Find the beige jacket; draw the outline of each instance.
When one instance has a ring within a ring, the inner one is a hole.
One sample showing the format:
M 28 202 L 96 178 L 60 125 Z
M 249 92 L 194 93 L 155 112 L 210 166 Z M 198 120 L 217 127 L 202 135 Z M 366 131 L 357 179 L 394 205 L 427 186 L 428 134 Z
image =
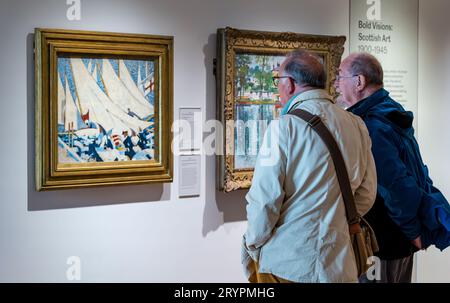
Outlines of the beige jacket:
M 249 257 L 259 262 L 260 272 L 270 273 L 285 279 L 298 282 L 357 282 L 357 271 L 348 229 L 344 205 L 331 156 L 321 138 L 300 118 L 288 114 L 283 116 L 277 121 L 272 122 L 265 135 L 262 147 L 257 159 L 251 188 L 246 197 L 248 203 L 247 208 L 248 228 L 245 235 L 242 258 L 244 266 Z M 360 118 L 336 106 L 324 90 L 311 90 L 300 94 L 293 100 L 289 110 L 300 108 L 320 116 L 335 138 L 344 157 L 356 203 L 358 212 L 363 215 L 373 206 L 376 194 L 376 170 L 371 151 L 371 142 L 367 129 Z M 276 144 L 268 145 L 269 141 Z

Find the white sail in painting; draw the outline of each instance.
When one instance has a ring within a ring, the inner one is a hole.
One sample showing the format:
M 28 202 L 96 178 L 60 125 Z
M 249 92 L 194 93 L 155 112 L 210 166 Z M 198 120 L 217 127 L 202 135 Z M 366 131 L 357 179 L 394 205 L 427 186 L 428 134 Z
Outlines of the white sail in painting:
M 78 128 L 78 110 L 76 106 L 71 93 L 70 90 L 67 78 L 66 76 L 65 81 L 66 85 L 65 86 L 65 93 L 66 97 L 65 108 L 65 113 L 64 117 L 65 123 L 64 123 L 66 132 L 68 129 L 72 130 L 77 130 Z
M 142 119 L 153 114 L 153 106 L 148 103 L 140 93 L 136 85 L 129 74 L 122 60 L 119 60 L 119 70 L 120 80 L 108 59 L 103 59 L 103 67 L 102 78 L 107 93 L 111 100 L 122 109 L 125 113 L 132 112 Z
M 89 110 L 89 120 L 99 124 L 107 131 L 112 129 L 113 133 L 117 133 L 121 134 L 124 131 L 134 130 L 136 133 L 150 126 L 152 123 L 141 120 L 135 117 L 132 117 L 126 113 L 107 96 L 100 88 L 97 83 L 87 70 L 81 59 L 77 59 L 71 58 L 71 63 L 75 85 L 81 110 L 85 113 Z
M 142 95 L 144 95 L 144 91 L 145 91 L 143 82 L 141 74 L 141 69 L 139 64 L 138 66 L 138 76 L 137 78 L 138 88 Z
M 153 106 L 145 99 L 143 94 L 139 89 L 132 78 L 123 60 L 119 60 L 119 70 L 120 78 L 121 80 L 134 97 L 143 105 L 147 107 L 150 107 L 151 113 L 152 115 L 153 113 Z M 139 77 L 138 75 L 138 79 L 139 81 Z
M 92 73 L 92 60 L 89 60 L 87 69 L 89 73 L 93 74 Z
M 59 72 L 57 77 L 58 79 L 58 103 L 57 101 L 58 124 L 62 125 L 63 123 L 64 125 L 64 110 L 65 96 L 64 89 L 61 80 Z
M 98 79 L 97 72 L 98 67 L 97 69 L 97 64 L 95 64 L 93 68 L 92 76 L 95 81 L 99 80 Z

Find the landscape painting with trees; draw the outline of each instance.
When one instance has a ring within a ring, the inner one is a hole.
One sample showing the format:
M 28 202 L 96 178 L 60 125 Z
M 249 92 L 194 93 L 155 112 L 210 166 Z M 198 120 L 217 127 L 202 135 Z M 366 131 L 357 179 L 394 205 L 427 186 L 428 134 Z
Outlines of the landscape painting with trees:
M 285 56 L 275 55 L 236 54 L 235 61 L 235 97 L 236 117 L 235 140 L 235 169 L 252 169 L 255 164 L 257 154 L 259 150 L 263 135 L 269 123 L 274 119 L 278 118 L 281 107 L 277 90 L 273 83 L 272 77 L 278 74 L 278 70 Z
M 250 187 L 257 155 L 261 147 L 264 134 L 271 121 L 279 118 L 282 107 L 279 101 L 278 88 L 274 86 L 272 77 L 278 75 L 280 66 L 286 55 L 294 50 L 303 49 L 315 54 L 323 61 L 326 74 L 326 89 L 330 95 L 335 96 L 335 89 L 333 85 L 344 48 L 346 37 L 303 34 L 288 32 L 271 32 L 235 29 L 230 27 L 225 27 L 217 30 L 217 56 L 215 69 L 217 89 L 217 117 L 225 126 L 223 133 L 223 148 L 217 155 L 217 188 L 226 192 Z

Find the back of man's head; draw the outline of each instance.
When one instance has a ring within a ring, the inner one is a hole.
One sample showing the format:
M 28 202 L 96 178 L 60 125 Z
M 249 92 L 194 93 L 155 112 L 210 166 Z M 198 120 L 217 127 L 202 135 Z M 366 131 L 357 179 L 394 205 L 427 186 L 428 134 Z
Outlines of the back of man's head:
M 292 77 L 298 85 L 303 85 L 318 88 L 324 89 L 326 84 L 326 77 L 324 68 L 323 64 L 320 59 L 316 56 L 304 50 L 297 50 L 288 54 L 283 64 L 283 68 L 284 72 Z
M 379 61 L 372 55 L 367 53 L 362 52 L 360 53 L 353 53 L 351 56 L 350 73 L 354 75 L 362 75 L 365 77 L 367 86 L 383 86 L 383 70 L 381 65 Z

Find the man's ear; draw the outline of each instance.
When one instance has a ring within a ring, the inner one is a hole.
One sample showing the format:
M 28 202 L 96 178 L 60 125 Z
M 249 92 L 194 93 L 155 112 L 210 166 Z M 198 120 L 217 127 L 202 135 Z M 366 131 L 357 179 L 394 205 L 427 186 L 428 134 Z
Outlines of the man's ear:
M 293 95 L 296 89 L 294 80 L 292 78 L 288 78 L 289 80 L 289 95 Z
M 364 75 L 358 75 L 357 78 L 357 84 L 356 82 L 357 91 L 362 91 L 366 88 L 367 84 L 367 81 Z

